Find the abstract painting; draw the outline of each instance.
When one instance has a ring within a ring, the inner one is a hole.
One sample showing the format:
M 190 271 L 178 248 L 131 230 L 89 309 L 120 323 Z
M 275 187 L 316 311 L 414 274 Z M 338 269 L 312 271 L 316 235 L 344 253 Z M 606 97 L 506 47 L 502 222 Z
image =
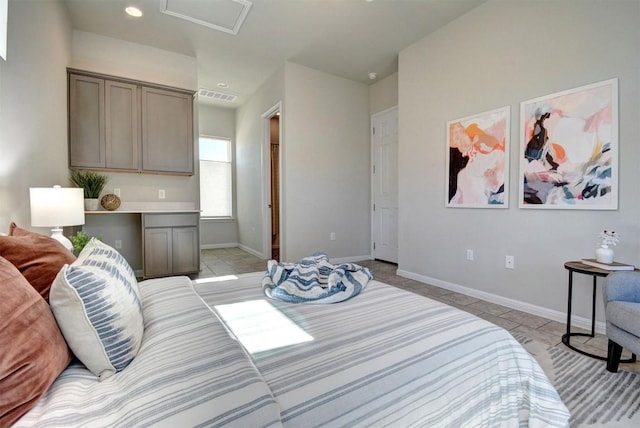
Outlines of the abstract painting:
M 447 175 L 446 180 L 447 185 L 445 206 L 450 207 L 475 208 L 508 208 L 509 144 L 510 106 L 501 108 L 451 121 L 447 123 Z
M 600 82 L 526 101 L 521 103 L 521 128 L 519 206 L 523 208 L 566 209 L 617 209 L 618 179 L 617 161 L 618 157 L 618 79 Z

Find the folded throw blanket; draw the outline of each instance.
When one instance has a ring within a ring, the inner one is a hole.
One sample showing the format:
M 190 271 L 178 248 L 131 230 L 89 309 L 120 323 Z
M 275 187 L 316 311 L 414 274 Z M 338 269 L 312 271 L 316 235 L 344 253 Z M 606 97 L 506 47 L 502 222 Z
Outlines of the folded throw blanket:
M 326 303 L 335 303 L 343 301 L 355 296 L 363 290 L 368 282 L 373 276 L 369 269 L 352 263 L 345 263 L 335 266 L 330 263 L 326 253 L 316 253 L 295 263 L 279 263 L 274 260 L 268 260 L 267 271 L 262 282 L 263 292 L 269 298 L 286 302 L 311 304 Z

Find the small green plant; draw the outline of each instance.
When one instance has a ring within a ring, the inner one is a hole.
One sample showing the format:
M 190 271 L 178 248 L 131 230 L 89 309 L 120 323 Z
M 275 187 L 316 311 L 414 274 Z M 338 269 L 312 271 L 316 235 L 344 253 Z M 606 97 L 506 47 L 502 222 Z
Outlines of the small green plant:
M 86 245 L 91 239 L 91 237 L 82 231 L 78 231 L 75 235 L 70 236 L 69 238 L 72 244 L 74 254 L 78 255 Z M 102 242 L 102 235 L 101 235 L 96 238 Z
M 72 186 L 84 189 L 84 199 L 95 199 L 99 198 L 101 193 L 109 180 L 109 176 L 92 171 L 86 171 L 76 170 L 71 172 L 70 178 L 70 182 Z

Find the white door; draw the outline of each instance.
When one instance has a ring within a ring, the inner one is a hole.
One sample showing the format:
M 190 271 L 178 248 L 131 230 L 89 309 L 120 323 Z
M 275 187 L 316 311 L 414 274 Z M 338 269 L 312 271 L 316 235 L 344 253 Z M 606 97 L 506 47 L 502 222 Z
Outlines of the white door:
M 372 219 L 372 229 L 373 247 L 372 252 L 373 258 L 398 263 L 398 199 L 397 178 L 398 174 L 397 163 L 398 141 L 398 109 L 395 107 L 372 116 L 372 203 L 373 214 Z

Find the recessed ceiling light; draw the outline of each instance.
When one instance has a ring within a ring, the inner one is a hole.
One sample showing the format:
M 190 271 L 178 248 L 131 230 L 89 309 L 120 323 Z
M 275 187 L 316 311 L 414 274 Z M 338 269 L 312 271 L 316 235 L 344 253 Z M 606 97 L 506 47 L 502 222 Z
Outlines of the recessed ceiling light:
M 129 15 L 133 17 L 140 17 L 143 15 L 142 11 L 138 8 L 134 6 L 129 6 L 125 8 L 125 12 Z
M 377 77 L 377 73 L 373 72 L 370 72 L 368 76 L 370 80 L 375 80 Z
M 224 82 L 220 82 L 216 85 L 220 88 L 227 88 L 230 86 L 226 83 Z

